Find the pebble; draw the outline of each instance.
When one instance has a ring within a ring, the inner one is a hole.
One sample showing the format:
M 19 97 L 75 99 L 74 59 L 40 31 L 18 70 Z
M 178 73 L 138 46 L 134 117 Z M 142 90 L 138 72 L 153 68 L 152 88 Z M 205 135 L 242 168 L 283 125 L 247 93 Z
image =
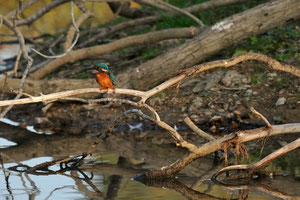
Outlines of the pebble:
M 285 89 L 281 89 L 279 92 L 279 94 L 282 94 L 286 92 L 286 90 Z
M 211 117 L 213 113 L 211 111 L 207 110 L 208 111 L 204 111 L 204 115 L 210 117 Z
M 253 91 L 254 90 L 248 89 L 247 88 L 246 93 L 247 96 L 252 95 Z
M 209 120 L 212 121 L 223 121 L 223 117 L 221 116 L 214 116 Z
M 199 116 L 194 114 L 195 115 L 191 115 L 190 118 L 195 122 L 199 120 Z
M 197 83 L 196 86 L 192 89 L 193 93 L 199 93 L 199 92 L 204 90 L 206 85 L 206 83 L 204 82 L 199 82 L 201 83 Z
M 221 81 L 221 80 L 223 76 L 224 72 L 223 70 L 218 70 L 206 76 L 205 80 L 203 80 L 200 82 L 198 82 L 192 90 L 194 93 L 198 93 L 202 91 L 213 90 L 211 89 L 217 90 L 213 88 Z M 195 80 L 194 82 L 196 82 Z
M 242 104 L 240 100 L 237 100 L 235 103 L 235 105 L 241 105 Z
M 212 88 L 218 84 L 221 80 L 223 76 L 224 72 L 223 70 L 218 70 L 214 72 L 209 76 L 207 78 L 207 83 L 204 89 L 207 90 L 211 89 Z
M 221 80 L 224 85 L 228 87 L 229 86 L 241 83 L 242 81 L 242 79 L 246 78 L 238 72 L 234 70 L 228 70 L 225 75 L 222 79 L 223 80 Z
M 224 110 L 228 110 L 229 106 L 228 102 L 227 104 L 226 102 L 223 106 Z
M 190 79 L 192 80 L 188 80 L 180 85 L 180 88 L 183 88 L 187 86 L 194 85 L 202 81 L 199 79 Z
M 284 97 L 280 97 L 275 104 L 275 106 L 277 106 L 284 105 L 286 102 L 286 98 Z
M 156 105 L 161 105 L 162 103 L 162 101 L 160 97 L 154 97 L 156 98 L 151 98 L 149 101 L 150 106 L 154 107 Z
M 229 110 L 232 111 L 236 110 L 238 107 L 238 105 L 231 105 L 230 107 L 229 105 Z
M 190 112 L 194 112 L 198 111 L 198 110 L 203 104 L 203 99 L 199 97 L 195 98 L 192 102 L 192 103 L 189 108 L 188 111 Z
M 241 81 L 243 82 L 241 83 L 248 84 L 251 82 L 249 78 L 245 77 L 244 78 L 243 77 Z
M 184 106 L 185 107 L 181 107 L 181 112 L 185 112 L 186 111 L 186 107 Z
M 281 116 L 274 116 L 273 119 L 274 122 L 280 123 L 282 120 Z
M 277 76 L 277 73 L 275 72 L 271 72 L 273 73 L 269 73 L 268 72 L 267 77 L 269 77 L 273 78 Z
M 224 109 L 220 108 L 216 110 L 218 111 L 216 112 L 220 113 L 224 113 L 226 111 Z

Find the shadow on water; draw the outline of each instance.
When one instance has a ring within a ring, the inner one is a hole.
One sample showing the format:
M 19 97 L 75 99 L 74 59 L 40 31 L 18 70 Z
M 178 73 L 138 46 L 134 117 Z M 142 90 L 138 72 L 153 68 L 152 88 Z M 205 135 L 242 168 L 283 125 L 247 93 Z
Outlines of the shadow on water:
M 83 165 L 79 168 L 67 169 L 60 166 L 53 166 L 46 170 L 33 173 L 25 173 L 26 166 L 31 167 L 53 159 L 70 155 L 79 154 L 87 149 L 94 142 L 94 137 L 35 134 L 18 127 L 14 127 L 0 123 L 0 141 L 2 164 L 0 172 L 0 199 L 176 199 L 300 199 L 300 182 L 295 179 L 299 166 L 293 167 L 294 173 L 288 170 L 292 168 L 285 168 L 285 173 L 294 175 L 268 177 L 260 180 L 250 182 L 246 185 L 228 185 L 213 182 L 210 178 L 222 165 L 217 165 L 212 156 L 208 156 L 198 160 L 175 178 L 164 181 L 149 181 L 133 179 L 147 170 L 164 166 L 173 162 L 186 153 L 186 152 L 171 145 L 160 145 L 140 143 L 134 143 L 130 137 L 110 136 L 96 148 L 93 158 L 101 154 L 101 159 Z

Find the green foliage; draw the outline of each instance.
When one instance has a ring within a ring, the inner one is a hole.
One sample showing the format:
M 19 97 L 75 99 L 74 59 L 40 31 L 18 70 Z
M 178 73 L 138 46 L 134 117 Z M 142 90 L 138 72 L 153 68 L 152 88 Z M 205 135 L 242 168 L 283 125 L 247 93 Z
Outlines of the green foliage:
M 197 23 L 189 17 L 185 16 L 177 16 L 163 15 L 162 19 L 158 22 L 157 21 L 156 25 L 158 29 L 159 30 L 172 28 L 185 27 L 193 26 L 197 26 Z
M 300 92 L 297 92 L 296 95 L 297 102 L 298 101 L 300 100 Z
M 260 81 L 259 77 L 253 76 L 251 78 L 251 83 L 258 84 Z
M 247 53 L 247 51 L 242 49 L 236 49 L 236 50 L 233 55 L 233 56 L 237 56 L 243 54 L 243 53 Z
M 154 47 L 156 48 L 148 48 L 143 51 L 142 56 L 147 60 L 151 59 L 155 57 L 163 51 L 163 49 L 158 47 Z
M 239 44 L 238 48 L 230 50 L 227 49 L 225 53 L 226 57 L 230 57 L 232 55 L 239 55 L 245 52 L 255 52 L 262 53 L 268 55 L 272 54 L 274 58 L 280 61 L 285 62 L 292 58 L 292 59 L 296 59 L 300 60 L 299 55 L 299 44 L 295 41 L 299 41 L 300 37 L 300 33 L 299 29 L 296 24 L 290 24 L 285 27 L 281 28 L 275 28 L 270 30 L 263 34 L 251 37 L 246 41 L 240 44 Z
M 265 0 L 261 1 L 251 1 L 241 4 L 237 4 L 224 7 L 218 7 L 213 9 L 202 11 L 198 14 L 192 13 L 197 17 L 205 24 L 208 25 L 212 25 L 224 18 L 243 11 L 263 3 L 267 1 Z M 190 18 L 182 15 L 173 17 L 168 15 L 165 15 L 160 21 L 156 23 L 158 29 L 162 29 L 180 27 L 197 26 L 199 25 Z M 180 8 L 184 8 L 188 6 L 191 6 L 190 1 L 186 0 L 166 0 L 166 2 Z M 202 3 L 207 1 L 209 0 L 195 0 L 193 5 Z

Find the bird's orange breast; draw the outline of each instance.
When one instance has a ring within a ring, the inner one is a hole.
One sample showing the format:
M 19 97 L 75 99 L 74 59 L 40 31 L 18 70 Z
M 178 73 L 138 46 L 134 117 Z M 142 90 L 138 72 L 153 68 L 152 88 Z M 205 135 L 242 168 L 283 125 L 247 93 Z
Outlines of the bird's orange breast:
M 113 84 L 110 79 L 109 75 L 105 73 L 97 73 L 96 75 L 96 79 L 100 86 L 108 88 L 114 88 Z

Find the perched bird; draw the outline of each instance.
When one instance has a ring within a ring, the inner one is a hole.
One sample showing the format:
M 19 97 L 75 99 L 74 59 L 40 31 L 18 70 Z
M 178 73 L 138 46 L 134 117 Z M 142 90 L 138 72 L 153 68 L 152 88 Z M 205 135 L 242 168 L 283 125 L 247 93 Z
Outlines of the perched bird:
M 115 84 L 115 81 L 113 73 L 110 71 L 107 65 L 103 63 L 100 63 L 95 66 L 94 65 L 94 69 L 98 71 L 98 73 L 96 75 L 96 80 L 101 87 L 100 90 L 104 89 L 106 88 L 108 92 L 109 89 L 113 89 Z

